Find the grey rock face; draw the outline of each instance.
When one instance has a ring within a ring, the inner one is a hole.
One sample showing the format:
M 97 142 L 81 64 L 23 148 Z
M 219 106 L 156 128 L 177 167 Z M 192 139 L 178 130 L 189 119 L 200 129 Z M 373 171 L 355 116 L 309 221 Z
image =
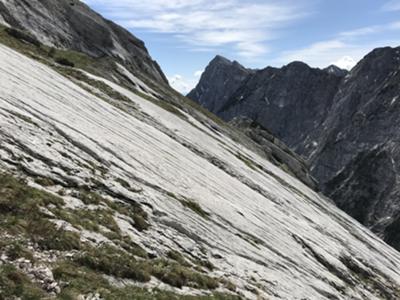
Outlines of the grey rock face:
M 10 26 L 28 31 L 40 41 L 45 44 L 61 48 L 70 49 L 82 52 L 94 57 L 111 57 L 120 59 L 124 61 L 124 65 L 131 69 L 139 71 L 149 78 L 166 84 L 167 80 L 157 63 L 152 60 L 145 47 L 144 43 L 126 30 L 110 21 L 105 19 L 95 12 L 82 2 L 77 0 L 0 0 L 0 19 Z
M 320 188 L 348 213 L 364 224 L 370 227 L 390 244 L 400 249 L 400 237 L 396 230 L 400 228 L 400 214 L 398 174 L 400 174 L 400 149 L 398 145 L 400 138 L 399 126 L 400 122 L 400 48 L 388 48 L 375 49 L 368 55 L 349 73 L 332 66 L 322 70 L 310 68 L 304 64 L 296 62 L 280 69 L 268 68 L 249 75 L 221 109 L 217 113 L 226 120 L 239 116 L 245 116 L 260 123 L 293 149 L 310 161 L 313 176 L 319 181 Z
M 218 88 L 217 82 L 221 82 L 220 77 L 214 78 L 215 74 L 221 74 L 214 70 L 215 65 L 211 63 L 211 68 L 207 68 L 194 92 L 188 96 L 205 107 L 216 113 L 224 119 L 229 121 L 237 116 L 244 116 L 256 121 L 264 127 L 269 129 L 272 133 L 291 147 L 297 150 L 302 155 L 304 151 L 301 143 L 309 133 L 319 127 L 324 120 L 329 109 L 332 105 L 333 98 L 343 77 L 318 69 L 314 69 L 301 62 L 294 62 L 280 69 L 269 67 L 259 71 L 250 73 L 244 80 L 235 81 L 235 89 Z M 208 93 L 201 94 L 202 87 L 208 87 Z M 227 91 L 226 96 L 220 95 Z
M 400 134 L 399 130 L 400 118 L 399 88 L 400 84 L 400 48 L 383 48 L 375 50 L 365 57 L 352 71 L 343 82 L 339 91 L 335 97 L 334 104 L 320 130 L 310 140 L 318 140 L 318 145 L 315 151 L 310 157 L 313 168 L 313 173 L 321 182 L 322 189 L 326 191 L 343 209 L 363 223 L 371 227 L 390 244 L 400 249 L 400 237 L 393 229 L 393 225 L 397 228 L 400 212 L 398 175 L 400 174 L 400 150 L 399 146 Z
M 195 89 L 188 94 L 188 97 L 195 100 L 208 110 L 215 113 L 219 111 L 227 102 L 231 96 L 246 78 L 248 75 L 253 73 L 254 71 L 245 68 L 237 62 L 232 62 L 221 56 L 216 56 L 207 67 L 201 78 L 200 82 Z

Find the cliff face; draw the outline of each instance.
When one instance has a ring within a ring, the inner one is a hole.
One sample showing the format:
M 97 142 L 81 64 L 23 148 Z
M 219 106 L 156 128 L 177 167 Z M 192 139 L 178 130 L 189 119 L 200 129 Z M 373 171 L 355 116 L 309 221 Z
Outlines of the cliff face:
M 92 10 L 80 0 L 0 0 L 0 15 L 4 23 L 16 28 L 26 30 L 44 44 L 66 49 L 70 49 L 85 53 L 93 57 L 110 57 L 123 61 L 125 66 L 132 71 L 140 72 L 145 76 L 161 83 L 167 84 L 167 80 L 156 62 L 152 60 L 143 42 L 123 28 L 104 18 Z
M 333 197 L 348 213 L 356 217 L 365 224 L 372 227 L 375 231 L 393 245 L 399 247 L 398 235 L 391 230 L 387 231 L 387 225 L 397 222 L 400 209 L 398 202 L 398 183 L 400 150 L 398 144 L 400 137 L 398 126 L 400 119 L 399 91 L 400 87 L 400 48 L 383 48 L 375 50 L 365 57 L 352 71 L 343 82 L 334 100 L 334 105 L 330 111 L 329 115 L 321 127 L 321 132 L 318 132 L 306 142 L 317 141 L 318 145 L 310 157 L 314 168 L 313 173 L 326 188 L 327 193 Z
M 341 208 L 371 228 L 393 245 L 399 245 L 392 236 L 393 230 L 387 232 L 385 228 L 396 221 L 399 210 L 397 180 L 399 172 L 399 151 L 397 145 L 400 137 L 398 129 L 400 114 L 399 97 L 400 67 L 399 48 L 381 48 L 373 51 L 362 60 L 350 73 L 331 67 L 323 70 L 313 69 L 301 63 L 294 63 L 280 69 L 268 68 L 251 75 L 236 87 L 236 91 L 217 114 L 227 120 L 240 116 L 246 116 L 261 124 L 286 143 L 299 154 L 303 155 L 310 163 L 313 176 L 319 181 L 321 190 L 334 199 Z

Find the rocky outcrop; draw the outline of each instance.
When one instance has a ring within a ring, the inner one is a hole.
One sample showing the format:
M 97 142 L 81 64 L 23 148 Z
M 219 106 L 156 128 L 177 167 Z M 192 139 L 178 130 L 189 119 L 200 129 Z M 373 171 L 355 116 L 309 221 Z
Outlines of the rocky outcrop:
M 189 98 L 194 99 L 204 107 L 210 111 L 216 113 L 221 110 L 240 85 L 241 85 L 248 75 L 254 73 L 254 70 L 247 69 L 235 61 L 231 61 L 219 55 L 212 60 L 203 73 L 199 83 L 196 88 L 187 95 Z
M 399 212 L 397 178 L 400 173 L 398 162 L 400 158 L 400 151 L 397 146 L 400 136 L 397 126 L 400 122 L 400 48 L 387 47 L 374 50 L 368 55 L 349 73 L 332 66 L 322 70 L 309 68 L 306 64 L 295 62 L 281 69 L 267 68 L 247 77 L 217 114 L 228 120 L 238 116 L 246 116 L 267 128 L 310 162 L 312 174 L 319 182 L 320 188 L 342 208 L 361 222 L 370 227 L 392 245 L 399 247 L 399 242 L 391 224 L 396 224 Z
M 92 10 L 80 0 L 0 0 L 0 20 L 12 27 L 28 31 L 40 41 L 45 44 L 64 49 L 70 49 L 85 53 L 95 58 L 108 57 L 124 62 L 125 67 L 160 83 L 167 84 L 167 80 L 157 63 L 150 56 L 143 42 L 123 28 L 104 18 Z
M 278 166 L 300 180 L 311 188 L 315 190 L 317 189 L 317 183 L 311 175 L 306 161 L 301 157 L 295 153 L 287 146 L 273 135 L 270 131 L 259 124 L 257 122 L 247 118 L 239 117 L 230 121 L 230 124 L 242 131 L 254 142 L 262 148 L 268 158 Z

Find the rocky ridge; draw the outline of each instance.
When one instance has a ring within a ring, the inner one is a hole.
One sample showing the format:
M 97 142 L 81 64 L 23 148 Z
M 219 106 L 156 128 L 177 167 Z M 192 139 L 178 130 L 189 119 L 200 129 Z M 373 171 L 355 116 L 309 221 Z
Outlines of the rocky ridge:
M 311 166 L 311 174 L 318 180 L 321 190 L 348 213 L 373 230 L 392 245 L 398 248 L 392 224 L 398 224 L 398 216 L 400 209 L 398 202 L 398 181 L 399 168 L 397 164 L 399 152 L 396 146 L 399 136 L 397 128 L 400 112 L 398 108 L 399 88 L 399 48 L 386 47 L 374 50 L 363 59 L 350 73 L 331 66 L 324 70 L 314 69 L 302 63 L 296 62 L 279 69 L 267 68 L 250 75 L 235 87 L 235 92 L 226 91 L 230 99 L 224 100 L 225 106 L 221 109 L 213 112 L 227 120 L 243 116 L 260 123 L 307 160 Z M 198 101 L 194 95 L 202 95 L 197 88 L 189 96 Z M 200 81 L 199 86 L 207 86 L 208 81 Z M 202 98 L 203 103 L 207 103 L 207 98 Z M 218 101 L 211 97 L 210 102 Z

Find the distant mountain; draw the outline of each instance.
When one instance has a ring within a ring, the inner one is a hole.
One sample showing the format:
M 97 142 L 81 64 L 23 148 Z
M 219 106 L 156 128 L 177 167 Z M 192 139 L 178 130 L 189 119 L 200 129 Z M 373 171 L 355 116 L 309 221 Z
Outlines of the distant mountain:
M 310 132 L 317 129 L 325 119 L 343 77 L 331 72 L 312 68 L 301 62 L 294 62 L 280 69 L 269 67 L 262 70 L 241 73 L 247 77 L 235 80 L 230 77 L 229 69 L 222 68 L 223 72 L 219 72 L 217 68 L 221 64 L 216 64 L 214 59 L 206 69 L 198 85 L 188 96 L 208 109 L 212 103 L 214 108 L 210 110 L 226 120 L 230 120 L 238 116 L 247 117 L 267 128 L 276 136 L 281 139 L 287 144 L 302 154 L 307 150 L 302 150 L 302 143 Z M 228 88 L 223 85 L 217 85 L 222 82 L 232 82 L 232 86 Z M 224 59 L 224 66 L 234 66 L 228 60 Z M 236 72 L 233 77 L 237 78 Z M 203 94 L 202 90 L 207 92 Z
M 254 73 L 255 71 L 245 68 L 236 61 L 232 62 L 221 56 L 216 56 L 210 63 L 202 75 L 198 86 L 188 94 L 188 97 L 192 99 L 196 99 L 201 105 L 210 111 L 215 112 L 219 111 L 227 102 L 231 96 L 246 78 L 249 75 Z
M 310 162 L 313 176 L 320 182 L 320 188 L 343 209 L 358 220 L 371 228 L 392 245 L 400 250 L 400 240 L 397 232 L 400 210 L 398 180 L 400 173 L 399 163 L 400 151 L 397 146 L 400 138 L 398 127 L 400 123 L 400 48 L 386 48 L 373 50 L 350 72 L 331 66 L 323 70 L 311 68 L 301 62 L 295 62 L 280 69 L 268 68 L 248 75 L 235 89 L 235 93 L 228 93 L 229 99 L 224 99 L 222 108 L 213 111 L 227 121 L 237 117 L 247 117 L 261 124 Z M 202 96 L 202 103 L 217 102 L 218 98 L 205 98 L 197 88 L 189 95 L 196 101 Z M 204 86 L 213 81 L 211 74 L 205 74 L 198 86 Z M 209 94 L 218 93 L 225 90 L 221 87 L 216 87 L 219 92 L 209 90 Z

